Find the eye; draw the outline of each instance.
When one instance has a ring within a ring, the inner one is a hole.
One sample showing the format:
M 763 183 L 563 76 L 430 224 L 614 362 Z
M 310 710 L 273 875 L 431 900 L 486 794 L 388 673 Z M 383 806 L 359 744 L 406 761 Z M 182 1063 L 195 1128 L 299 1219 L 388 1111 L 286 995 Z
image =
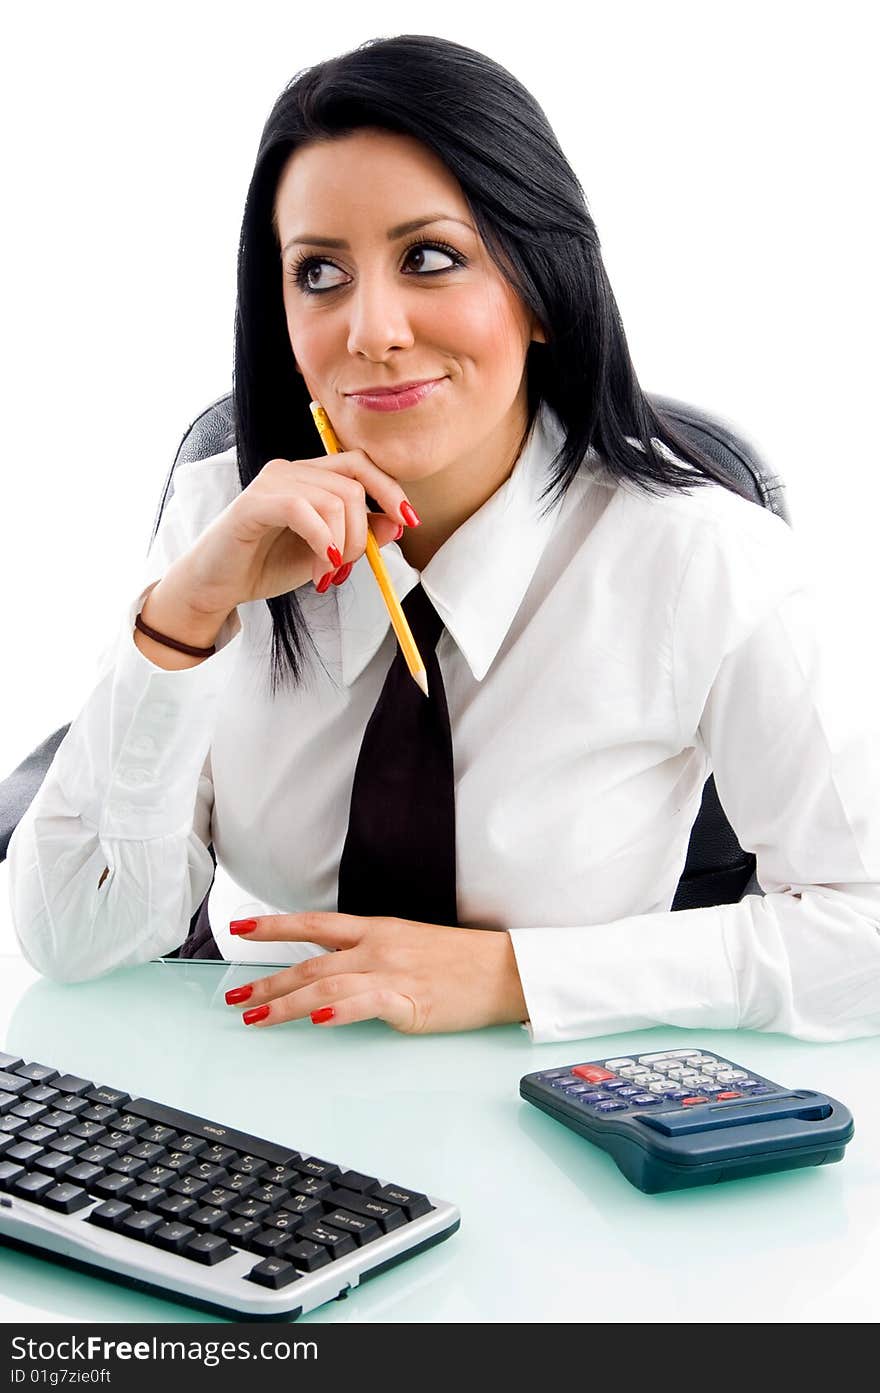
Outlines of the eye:
M 455 264 L 461 264 L 461 258 L 450 248 L 446 248 L 439 244 L 417 243 L 406 250 L 406 261 L 417 261 L 420 273 L 427 274 L 450 269 L 450 266 L 431 264 L 430 258 L 438 257 L 444 257 Z M 428 266 L 424 265 L 428 258 Z
M 329 280 L 325 277 L 321 279 L 323 273 L 326 268 L 340 276 L 344 275 L 333 263 L 313 257 L 307 257 L 298 262 L 294 268 L 292 273 L 297 284 L 300 288 L 308 292 L 314 293 L 334 288 L 342 282 L 339 280 Z

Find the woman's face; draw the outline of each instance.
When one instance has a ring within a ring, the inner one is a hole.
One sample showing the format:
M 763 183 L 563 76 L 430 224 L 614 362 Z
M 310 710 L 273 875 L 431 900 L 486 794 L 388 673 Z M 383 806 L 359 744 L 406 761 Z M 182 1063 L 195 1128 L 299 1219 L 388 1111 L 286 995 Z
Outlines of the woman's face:
M 527 420 L 525 360 L 531 338 L 543 338 L 543 332 L 491 260 L 478 234 L 460 185 L 435 154 L 411 137 L 373 128 L 298 148 L 287 162 L 275 193 L 286 320 L 295 360 L 312 398 L 323 404 L 344 449 L 361 448 L 384 470 L 404 483 L 428 478 L 456 465 L 463 466 L 518 446 Z M 437 379 L 439 385 L 426 393 L 400 397 L 364 399 L 357 393 Z

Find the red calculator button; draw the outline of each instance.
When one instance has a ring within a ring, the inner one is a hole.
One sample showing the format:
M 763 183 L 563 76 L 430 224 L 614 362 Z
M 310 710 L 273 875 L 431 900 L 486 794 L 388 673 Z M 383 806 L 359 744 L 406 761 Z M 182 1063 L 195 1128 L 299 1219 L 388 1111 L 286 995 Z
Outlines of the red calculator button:
M 742 1097 L 742 1093 L 737 1091 L 728 1091 L 724 1092 L 720 1092 L 715 1095 L 716 1100 L 727 1100 Z
M 614 1073 L 597 1065 L 586 1064 L 575 1066 L 570 1072 L 592 1083 L 597 1083 L 616 1077 Z
M 681 1099 L 681 1106 L 685 1107 L 691 1105 L 705 1103 L 709 1101 L 708 1097 L 694 1096 Z

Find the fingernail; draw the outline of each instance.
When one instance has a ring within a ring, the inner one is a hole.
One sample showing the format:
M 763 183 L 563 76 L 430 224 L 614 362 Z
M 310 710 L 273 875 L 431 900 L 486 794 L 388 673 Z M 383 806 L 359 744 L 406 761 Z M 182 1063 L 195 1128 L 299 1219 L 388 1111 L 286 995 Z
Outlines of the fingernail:
M 327 1007 L 316 1010 L 311 1013 L 311 1021 L 315 1024 L 321 1024 L 335 1017 L 335 1008 L 331 1007 Z
M 269 1005 L 262 1005 L 243 1012 L 242 1018 L 245 1024 L 249 1025 L 263 1020 L 269 1015 L 270 1009 Z
M 257 928 L 257 919 L 245 919 L 237 921 L 230 921 L 229 930 L 231 934 L 244 934 L 249 933 Z
M 419 526 L 421 521 L 411 504 L 408 501 L 401 504 L 400 512 L 408 526 Z
M 316 589 L 318 592 L 323 594 L 328 588 L 333 578 L 334 572 L 331 571 L 325 574 L 316 584 Z
M 332 580 L 332 584 L 337 586 L 342 584 L 349 577 L 354 563 L 345 563 L 336 573 Z
M 343 556 L 335 545 L 328 546 L 327 554 L 328 558 L 333 566 L 337 568 L 341 567 L 343 563 Z
M 399 541 L 403 534 L 404 530 L 403 524 L 399 524 L 396 532 L 393 538 L 394 541 Z
M 227 1004 L 232 1005 L 238 1004 L 249 999 L 253 992 L 253 985 L 246 985 L 229 990 L 225 995 L 225 1000 Z

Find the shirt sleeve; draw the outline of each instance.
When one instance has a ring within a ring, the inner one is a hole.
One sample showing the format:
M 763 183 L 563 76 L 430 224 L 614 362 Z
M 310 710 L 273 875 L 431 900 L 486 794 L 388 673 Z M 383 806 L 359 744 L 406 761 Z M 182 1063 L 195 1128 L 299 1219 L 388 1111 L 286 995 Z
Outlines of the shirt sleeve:
M 169 501 L 146 562 L 143 588 L 125 610 L 116 638 L 104 650 L 95 687 L 62 740 L 39 791 L 12 835 L 7 853 L 12 921 L 23 955 L 40 973 L 59 981 L 79 981 L 166 954 L 184 942 L 193 915 L 210 887 L 215 867 L 208 849 L 213 801 L 210 748 L 217 712 L 240 656 L 242 626 L 237 610 L 228 617 L 216 640 L 216 653 L 193 668 L 169 672 L 153 664 L 134 643 L 134 618 L 172 561 L 189 548 L 208 514 L 219 512 L 227 500 L 216 492 L 232 471 L 217 466 L 200 474 L 217 496 L 202 493 L 195 508 L 185 489 L 177 490 Z
M 763 511 L 765 521 L 752 521 L 745 537 L 722 541 L 711 531 L 695 547 L 681 587 L 674 625 L 674 684 L 683 745 L 702 745 L 709 759 L 721 805 L 743 849 L 754 853 L 761 895 L 749 894 L 736 904 L 637 915 L 598 925 L 510 931 L 529 1012 L 528 1031 L 535 1042 L 572 1039 L 668 1024 L 680 1027 L 776 1031 L 810 1040 L 831 1041 L 880 1033 L 880 731 L 849 697 L 858 690 L 856 664 L 833 667 L 820 637 L 815 600 L 803 556 L 786 523 Z

